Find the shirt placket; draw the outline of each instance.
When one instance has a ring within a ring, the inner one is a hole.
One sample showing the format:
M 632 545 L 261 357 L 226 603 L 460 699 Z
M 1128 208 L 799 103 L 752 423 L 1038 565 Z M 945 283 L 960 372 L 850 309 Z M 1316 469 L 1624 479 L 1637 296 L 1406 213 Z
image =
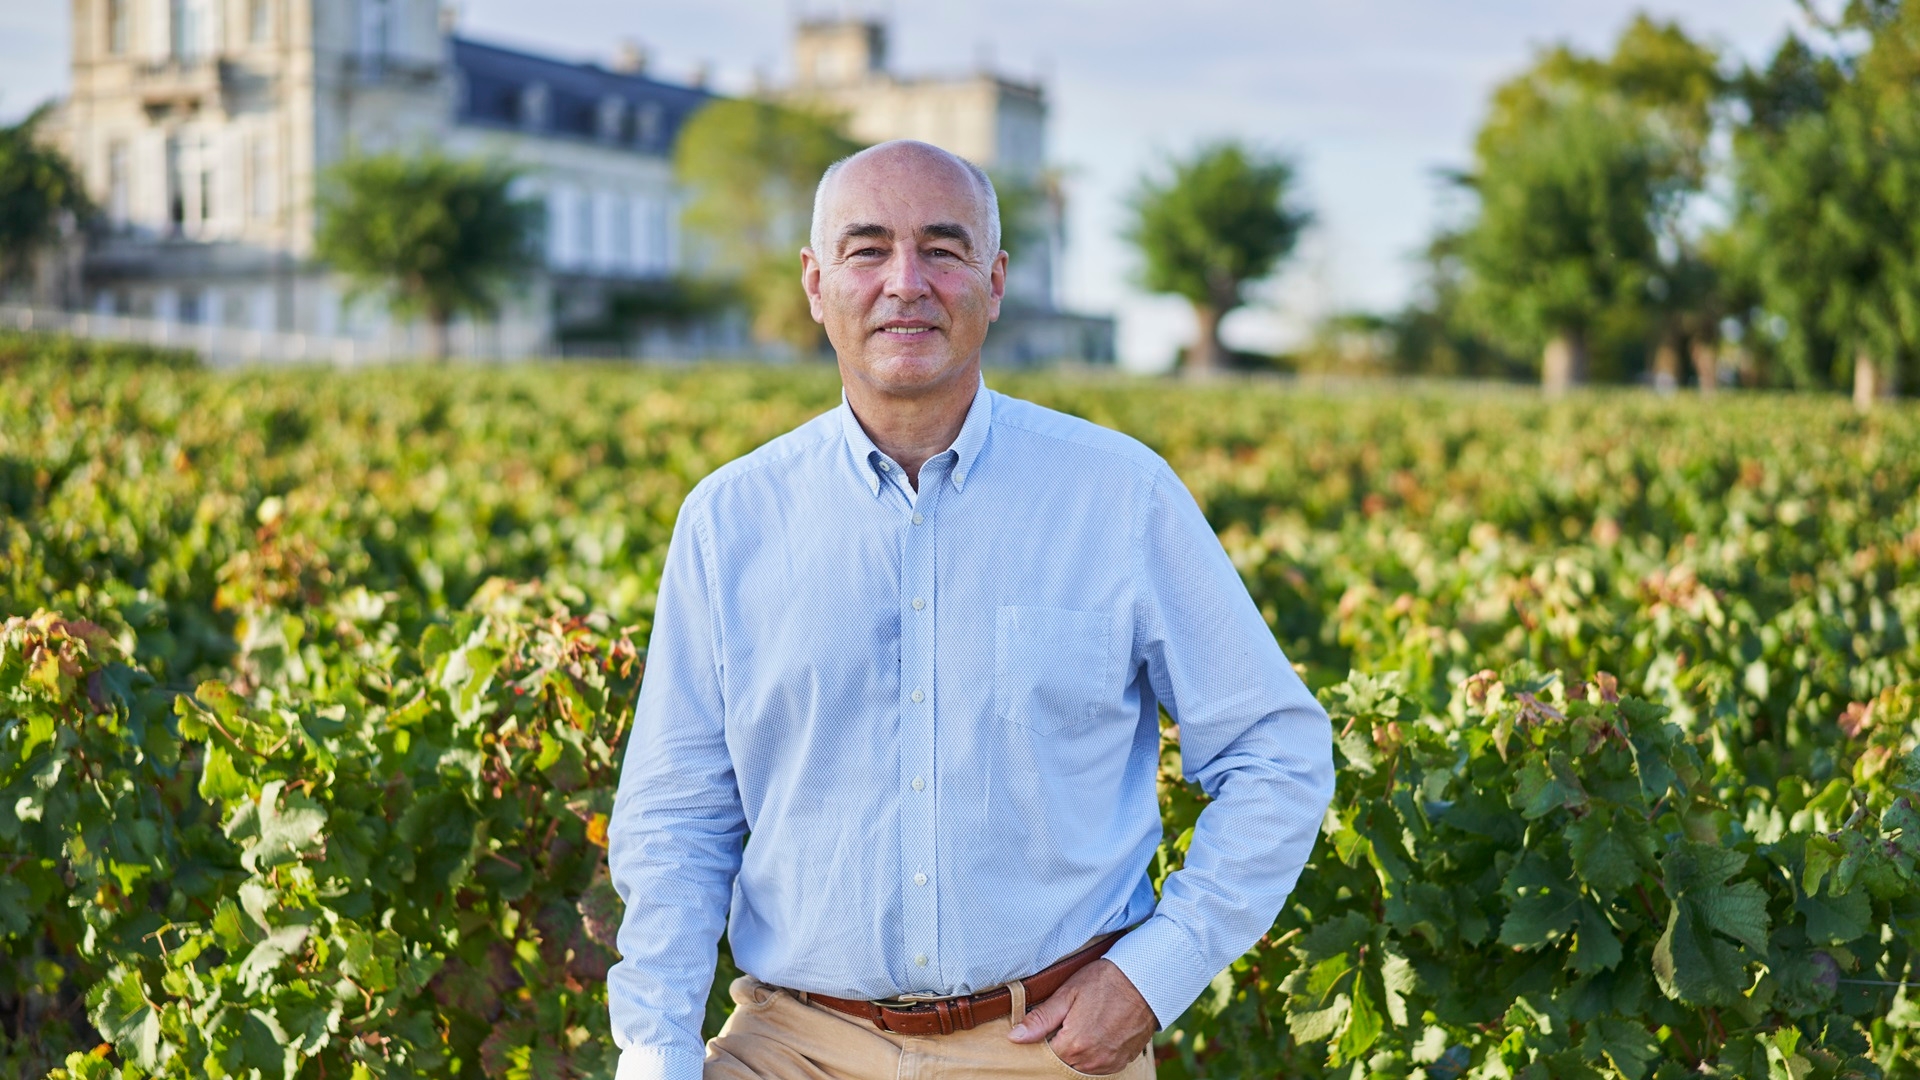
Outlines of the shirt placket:
M 901 777 L 904 810 L 901 821 L 905 946 L 910 982 L 927 990 L 944 986 L 939 945 L 936 850 L 937 844 L 935 729 L 938 702 L 934 696 L 937 655 L 936 612 L 937 526 L 940 498 L 953 456 L 945 454 L 922 465 L 916 498 L 905 519 L 900 600 L 902 636 L 900 689 Z

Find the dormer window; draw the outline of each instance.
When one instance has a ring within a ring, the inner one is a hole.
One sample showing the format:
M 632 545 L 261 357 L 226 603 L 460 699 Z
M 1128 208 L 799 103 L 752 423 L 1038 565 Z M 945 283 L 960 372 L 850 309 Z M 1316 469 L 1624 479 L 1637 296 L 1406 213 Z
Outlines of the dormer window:
M 522 127 L 531 130 L 537 130 L 545 127 L 548 122 L 550 94 L 547 85 L 542 82 L 532 82 L 523 87 L 520 92 L 518 106 L 518 118 Z
M 596 135 L 604 141 L 616 141 L 620 138 L 627 113 L 627 103 L 622 99 L 613 95 L 607 95 L 600 101 L 596 116 Z
M 647 102 L 638 106 L 635 111 L 634 138 L 636 145 L 644 147 L 657 144 L 662 124 L 662 111 L 660 105 L 654 102 Z

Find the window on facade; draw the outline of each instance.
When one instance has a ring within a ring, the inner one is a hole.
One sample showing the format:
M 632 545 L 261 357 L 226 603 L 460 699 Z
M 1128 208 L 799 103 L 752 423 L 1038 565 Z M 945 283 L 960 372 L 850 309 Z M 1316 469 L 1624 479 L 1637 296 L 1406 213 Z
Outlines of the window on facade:
M 183 152 L 178 136 L 168 136 L 165 147 L 167 223 L 168 231 L 177 234 L 183 229 L 186 219 L 185 201 L 186 197 L 186 186 L 183 168 Z
M 363 63 L 376 70 L 383 64 L 390 51 L 392 31 L 392 13 L 390 0 L 360 0 L 360 54 Z
M 191 6 L 189 0 L 170 0 L 168 13 L 169 47 L 170 56 L 176 61 L 183 62 L 189 59 L 191 37 L 188 31 L 188 17 Z
M 274 211 L 273 198 L 273 174 L 271 169 L 268 136 L 256 135 L 249 140 L 247 165 L 249 186 L 249 208 L 252 216 L 257 219 L 265 219 L 271 217 Z
M 169 16 L 171 56 L 180 64 L 192 64 L 207 55 L 207 40 L 211 24 L 208 0 L 169 0 Z
M 173 235 L 200 236 L 213 216 L 215 181 L 210 140 L 203 136 L 177 135 L 168 136 L 166 147 L 167 229 Z
M 633 262 L 632 231 L 629 200 L 615 195 L 611 202 L 608 228 L 610 236 L 610 259 L 618 268 L 629 268 Z
M 253 331 L 270 332 L 276 329 L 275 313 L 276 309 L 274 293 L 271 287 L 262 285 L 255 288 L 251 300 L 250 324 Z
M 250 0 L 249 9 L 249 39 L 256 43 L 263 43 L 271 40 L 272 30 L 272 9 L 271 0 Z
M 212 217 L 213 201 L 214 173 L 210 162 L 211 152 L 210 141 L 203 137 L 198 148 L 195 176 L 198 195 L 197 218 L 203 225 Z
M 657 200 L 650 204 L 651 223 L 649 233 L 651 265 L 656 272 L 665 272 L 671 268 L 672 256 L 670 230 L 670 206 L 666 200 Z
M 561 188 L 556 187 L 547 193 L 547 210 L 543 222 L 548 265 L 558 267 L 566 264 L 568 256 L 567 245 L 566 213 L 569 205 L 568 192 Z
M 594 220 L 595 200 L 591 194 L 583 192 L 577 199 L 575 205 L 576 220 L 574 234 L 575 240 L 573 253 L 578 264 L 584 266 L 593 264 L 595 257 L 595 239 Z
M 124 55 L 128 50 L 130 42 L 128 8 L 129 0 L 106 0 L 106 35 L 108 52 L 112 55 Z
M 109 220 L 116 226 L 124 226 L 128 221 L 130 207 L 128 145 L 124 139 L 115 139 L 109 145 L 107 155 L 107 179 Z

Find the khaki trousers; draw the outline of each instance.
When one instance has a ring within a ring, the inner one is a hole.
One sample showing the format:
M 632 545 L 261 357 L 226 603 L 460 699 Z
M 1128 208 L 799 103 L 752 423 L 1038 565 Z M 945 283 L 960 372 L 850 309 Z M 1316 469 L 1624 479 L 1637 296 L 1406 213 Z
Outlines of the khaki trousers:
M 1009 984 L 1014 996 L 1011 1016 L 949 1035 L 909 1036 L 885 1032 L 871 1024 L 807 1002 L 802 996 L 743 975 L 731 984 L 730 993 L 737 1006 L 717 1036 L 708 1042 L 703 1080 L 1018 1080 L 1086 1080 L 1087 1076 L 1063 1063 L 1046 1043 L 1016 1044 L 1008 1039 L 1009 1030 L 1025 1012 L 1025 990 L 1019 981 Z M 1114 1076 L 1132 1080 L 1152 1080 L 1155 1072 L 1151 1046 L 1138 1059 Z

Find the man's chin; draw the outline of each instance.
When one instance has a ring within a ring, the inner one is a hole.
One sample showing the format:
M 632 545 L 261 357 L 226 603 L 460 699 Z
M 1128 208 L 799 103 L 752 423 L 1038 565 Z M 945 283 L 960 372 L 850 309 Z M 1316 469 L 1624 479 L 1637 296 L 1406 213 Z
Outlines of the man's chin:
M 906 393 L 942 385 L 967 366 L 968 357 L 955 355 L 944 339 L 935 347 L 910 347 L 871 348 L 860 365 L 869 382 L 887 392 Z M 884 346 L 891 343 L 875 343 Z

